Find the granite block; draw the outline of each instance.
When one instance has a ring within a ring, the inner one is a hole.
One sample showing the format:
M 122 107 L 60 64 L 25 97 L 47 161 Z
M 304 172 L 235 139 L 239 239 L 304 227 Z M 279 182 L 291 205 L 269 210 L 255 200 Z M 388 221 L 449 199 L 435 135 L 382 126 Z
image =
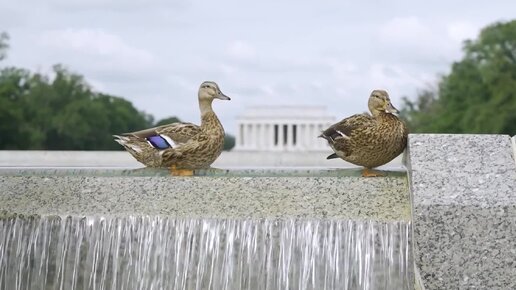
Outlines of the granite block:
M 29 175 L 25 176 L 11 175 L 0 175 L 0 211 L 5 214 L 42 215 L 125 215 L 129 214 L 154 215 L 163 215 L 184 218 L 324 218 L 390 221 L 410 221 L 410 205 L 408 195 L 407 176 L 392 176 L 368 179 L 350 176 L 311 177 L 265 176 L 250 177 L 240 176 L 211 176 L 189 177 L 155 176 L 101 176 Z
M 466 135 L 422 134 L 424 135 L 409 135 L 408 154 L 409 181 L 413 206 L 414 252 L 414 259 L 426 289 L 516 289 L 516 168 L 510 137 L 501 135 Z

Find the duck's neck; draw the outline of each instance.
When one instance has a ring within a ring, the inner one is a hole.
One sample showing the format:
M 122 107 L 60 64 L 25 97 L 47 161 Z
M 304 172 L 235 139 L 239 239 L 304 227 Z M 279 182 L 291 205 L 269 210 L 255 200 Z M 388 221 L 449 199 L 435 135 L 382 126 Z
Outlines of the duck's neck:
M 222 126 L 218 118 L 212 108 L 212 101 L 214 100 L 199 100 L 199 104 L 201 115 L 201 127 L 206 130 L 211 131 L 211 130 L 215 131 L 219 131 Z
M 398 119 L 397 116 L 391 113 L 388 113 L 384 111 L 373 111 L 372 113 L 374 118 L 383 120 L 384 121 L 394 121 Z
M 199 101 L 199 105 L 201 114 L 201 118 L 205 115 L 210 113 L 214 113 L 212 107 L 212 101 L 214 101 L 210 99 L 208 100 L 204 99 L 200 99 Z
M 370 109 L 370 111 L 373 116 L 373 117 L 378 118 L 382 117 L 383 115 L 387 114 L 389 114 L 384 111 L 380 110 Z

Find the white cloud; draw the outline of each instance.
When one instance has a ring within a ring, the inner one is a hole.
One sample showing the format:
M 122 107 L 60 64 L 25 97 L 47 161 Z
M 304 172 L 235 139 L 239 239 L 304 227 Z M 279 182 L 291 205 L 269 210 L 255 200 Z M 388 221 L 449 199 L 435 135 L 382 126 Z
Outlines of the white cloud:
M 231 42 L 228 46 L 227 51 L 227 52 L 229 56 L 237 59 L 243 59 L 243 60 L 255 58 L 256 56 L 256 51 L 254 47 L 247 43 L 239 40 Z
M 415 87 L 423 85 L 428 80 L 426 76 L 419 74 L 411 72 L 401 66 L 397 65 L 392 65 L 380 63 L 371 65 L 369 70 L 369 74 L 371 81 L 376 87 L 381 88 L 393 87 L 408 86 L 413 86 Z
M 119 12 L 140 11 L 143 9 L 154 9 L 158 10 L 165 6 L 170 7 L 175 9 L 182 8 L 187 5 L 188 1 L 180 0 L 153 0 L 149 1 L 145 0 L 47 0 L 46 3 L 56 8 L 68 11 L 71 10 L 76 10 L 73 12 L 78 12 L 86 10 L 95 11 L 102 11 L 107 9 Z
M 399 65 L 408 65 L 443 70 L 453 61 L 460 57 L 461 41 L 456 39 L 460 37 L 459 32 L 463 32 L 467 30 L 458 30 L 462 27 L 452 25 L 455 38 L 450 37 L 449 29 L 446 23 L 433 23 L 428 20 L 424 20 L 420 17 L 410 16 L 411 17 L 393 18 L 380 27 L 378 33 L 378 44 L 374 47 L 373 52 L 384 58 L 383 62 L 389 62 Z M 468 27 L 468 33 L 471 33 Z
M 414 16 L 408 17 L 402 17 L 394 18 L 389 21 L 380 27 L 380 37 L 383 42 L 401 45 L 418 46 L 427 38 L 432 34 L 432 30 L 423 24 L 419 18 Z
M 71 53 L 73 58 L 90 57 L 97 61 L 101 60 L 108 63 L 112 67 L 129 64 L 135 68 L 139 68 L 152 66 L 155 60 L 152 54 L 147 51 L 131 46 L 123 41 L 119 36 L 97 29 L 66 29 L 62 30 L 54 30 L 43 32 L 40 38 L 41 45 L 56 51 Z
M 58 62 L 80 74 L 98 90 L 127 98 L 139 108 L 153 114 L 158 118 L 174 115 L 190 121 L 198 120 L 197 89 L 202 80 L 216 80 L 224 91 L 233 98 L 231 102 L 218 102 L 215 106 L 228 132 L 234 133 L 234 116 L 247 105 L 266 104 L 305 104 L 324 105 L 338 117 L 360 112 L 366 109 L 367 98 L 372 89 L 383 86 L 392 96 L 414 96 L 418 89 L 433 81 L 437 74 L 446 72 L 452 62 L 460 58 L 462 40 L 476 36 L 478 29 L 501 18 L 514 19 L 516 1 L 504 0 L 496 5 L 480 1 L 463 4 L 441 0 L 426 3 L 403 0 L 388 3 L 327 1 L 316 4 L 296 0 L 249 2 L 222 0 L 215 2 L 176 0 L 53 0 L 45 1 L 27 0 L 23 1 L 7 1 L 0 11 L 0 26 L 11 34 L 11 48 L 1 65 L 12 65 L 45 71 Z M 399 11 L 411 11 L 405 16 Z
M 467 22 L 453 22 L 448 25 L 447 29 L 447 33 L 450 38 L 451 39 L 456 42 L 462 42 L 467 39 L 472 39 L 476 37 L 479 32 L 480 28 L 476 26 L 471 23 Z

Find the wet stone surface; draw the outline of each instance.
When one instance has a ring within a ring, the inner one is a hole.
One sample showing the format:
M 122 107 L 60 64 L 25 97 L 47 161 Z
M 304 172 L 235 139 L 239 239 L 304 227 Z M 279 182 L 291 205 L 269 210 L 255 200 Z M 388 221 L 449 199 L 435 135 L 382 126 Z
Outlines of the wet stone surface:
M 240 176 L 232 176 L 228 174 L 188 177 L 174 177 L 163 174 L 152 176 L 127 176 L 113 175 L 109 176 L 37 174 L 25 175 L 13 173 L 0 175 L 0 210 L 7 214 L 102 215 L 122 215 L 131 214 L 164 215 L 185 218 L 193 217 L 198 218 L 310 218 L 361 219 L 385 221 L 410 219 L 407 178 L 400 172 L 395 172 L 384 178 L 364 178 L 331 172 L 327 172 L 318 176 L 308 177 L 309 172 L 300 171 L 295 173 L 283 172 L 283 177 L 264 172 L 256 176 L 240 172 Z
M 268 170 L 229 170 L 213 169 L 197 172 L 195 177 L 174 177 L 162 170 L 62 169 L 0 169 L 0 238 L 0 258 L 0 289 L 53 289 L 61 287 L 68 289 L 198 289 L 342 289 L 412 289 L 412 264 L 410 208 L 407 178 L 402 171 L 387 172 L 386 178 L 361 178 L 359 170 L 302 169 Z

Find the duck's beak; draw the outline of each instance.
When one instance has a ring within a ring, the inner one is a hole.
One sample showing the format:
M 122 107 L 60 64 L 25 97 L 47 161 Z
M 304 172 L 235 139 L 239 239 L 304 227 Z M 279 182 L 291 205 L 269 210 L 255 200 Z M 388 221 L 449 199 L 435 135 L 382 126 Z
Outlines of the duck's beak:
M 220 91 L 219 92 L 216 97 L 217 99 L 226 100 L 230 100 L 232 99 Z
M 388 102 L 387 107 L 386 105 L 385 111 L 388 113 L 396 114 L 399 113 L 399 110 L 394 107 L 391 102 Z

